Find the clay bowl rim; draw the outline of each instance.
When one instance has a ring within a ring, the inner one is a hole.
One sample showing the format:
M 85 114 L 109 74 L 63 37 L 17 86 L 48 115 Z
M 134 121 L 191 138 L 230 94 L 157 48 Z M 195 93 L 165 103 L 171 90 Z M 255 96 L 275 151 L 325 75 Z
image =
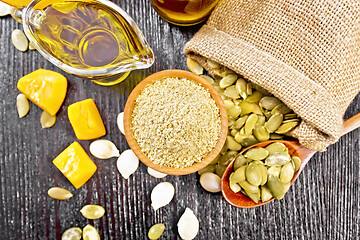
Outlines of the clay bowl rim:
M 225 142 L 228 129 L 228 121 L 227 112 L 223 100 L 215 88 L 205 79 L 189 71 L 174 69 L 157 72 L 150 75 L 140 82 L 132 91 L 127 100 L 124 111 L 124 128 L 125 134 L 128 144 L 139 160 L 149 167 L 154 169 L 157 171 L 171 175 L 184 175 L 193 173 L 203 168 L 212 162 L 220 152 Z M 147 85 L 167 77 L 172 77 L 185 78 L 200 83 L 203 87 L 207 89 L 216 103 L 220 110 L 221 128 L 220 136 L 218 141 L 214 148 L 201 162 L 193 164 L 192 166 L 180 169 L 166 167 L 155 164 L 142 152 L 133 135 L 131 128 L 131 116 L 134 106 L 136 98 Z

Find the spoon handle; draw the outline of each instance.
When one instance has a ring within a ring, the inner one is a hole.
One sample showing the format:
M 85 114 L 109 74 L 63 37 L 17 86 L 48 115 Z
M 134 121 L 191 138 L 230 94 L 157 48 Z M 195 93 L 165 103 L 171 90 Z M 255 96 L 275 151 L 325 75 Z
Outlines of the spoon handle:
M 341 133 L 341 136 L 345 135 L 350 132 L 360 127 L 360 113 L 359 113 L 344 121 L 343 125 L 343 129 Z

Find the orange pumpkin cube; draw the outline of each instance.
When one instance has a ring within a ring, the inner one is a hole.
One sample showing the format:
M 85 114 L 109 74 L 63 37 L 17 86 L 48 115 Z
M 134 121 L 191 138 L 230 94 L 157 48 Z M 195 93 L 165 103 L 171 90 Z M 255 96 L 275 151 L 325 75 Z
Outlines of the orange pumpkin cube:
M 77 189 L 86 183 L 96 171 L 97 167 L 79 143 L 75 141 L 55 158 L 53 161 L 53 163 L 74 186 Z
M 105 127 L 97 107 L 93 99 L 87 99 L 73 104 L 68 107 L 68 116 L 71 124 L 74 130 L 76 137 L 80 140 L 88 140 L 98 138 L 104 136 L 106 133 Z
M 61 106 L 65 98 L 67 89 L 67 80 L 64 76 L 59 73 L 52 71 L 43 69 L 39 69 L 21 78 L 20 79 L 17 84 L 17 88 L 30 100 L 42 109 L 48 113 L 53 116 L 57 113 Z

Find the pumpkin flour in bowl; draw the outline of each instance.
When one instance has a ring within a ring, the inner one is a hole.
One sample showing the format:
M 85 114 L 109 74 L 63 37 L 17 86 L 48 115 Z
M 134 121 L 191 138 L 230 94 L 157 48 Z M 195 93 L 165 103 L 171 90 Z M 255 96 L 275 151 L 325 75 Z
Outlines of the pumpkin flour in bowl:
M 150 84 L 145 87 L 138 96 L 135 101 L 134 108 L 131 115 L 131 128 L 135 140 L 143 153 L 155 164 L 162 166 L 173 168 L 184 168 L 192 166 L 194 163 L 201 162 L 214 148 L 219 140 L 221 129 L 221 122 L 219 109 L 208 91 L 200 84 L 186 78 L 166 77 Z

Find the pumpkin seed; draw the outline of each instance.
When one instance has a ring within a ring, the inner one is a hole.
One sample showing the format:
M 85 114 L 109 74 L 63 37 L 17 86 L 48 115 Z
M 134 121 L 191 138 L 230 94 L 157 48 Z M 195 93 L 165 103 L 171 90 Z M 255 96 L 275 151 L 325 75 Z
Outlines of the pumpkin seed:
M 200 75 L 201 77 L 205 79 L 212 85 L 216 84 L 215 83 L 215 80 L 211 77 L 206 75 Z
M 278 152 L 271 154 L 267 157 L 265 161 L 265 165 L 272 166 L 281 166 L 291 161 L 289 154 L 281 152 Z
M 247 87 L 246 91 L 248 96 L 251 95 L 252 95 L 252 84 L 249 82 L 248 82 L 246 87 Z
M 224 95 L 227 97 L 231 98 L 236 99 L 240 97 L 238 93 L 236 92 L 235 87 L 234 85 L 227 87 L 224 91 Z
M 276 131 L 276 133 L 280 134 L 284 134 L 288 132 L 298 125 L 298 122 L 289 122 L 282 124 Z
M 273 133 L 274 132 L 279 128 L 283 121 L 283 115 L 279 113 L 276 114 L 271 116 L 269 120 L 265 123 L 265 127 L 269 133 Z
M 258 165 L 260 169 L 262 177 L 260 178 L 262 179 L 260 185 L 265 185 L 267 181 L 268 175 L 267 170 L 263 163 L 260 161 L 254 161 L 254 163 Z
M 232 129 L 230 132 L 230 134 L 233 138 L 235 136 L 238 131 L 235 129 Z
M 0 2 L 0 16 L 5 16 L 9 14 L 10 14 L 10 5 L 6 4 L 7 3 Z
M 220 64 L 219 63 L 209 59 L 207 59 L 207 64 L 208 64 L 210 68 L 217 69 L 215 68 L 220 68 Z
M 283 123 L 283 124 L 291 122 L 300 122 L 300 119 L 295 118 L 293 119 L 284 120 Z
M 167 176 L 167 174 L 160 172 L 157 171 L 149 167 L 147 169 L 148 174 L 156 178 L 163 178 Z
M 269 175 L 267 184 L 268 188 L 272 194 L 276 199 L 282 199 L 284 196 L 287 190 L 286 191 L 286 187 L 279 179 L 279 178 L 273 175 Z
M 237 93 L 243 98 L 244 101 L 247 97 L 247 82 L 246 80 L 242 78 L 238 78 L 238 80 L 237 80 L 235 85 Z
M 229 100 L 224 100 L 224 104 L 226 108 L 229 108 L 235 105 L 233 101 Z
M 255 126 L 264 126 L 266 119 L 266 117 L 262 115 L 258 115 L 258 121 L 257 121 Z
M 219 83 L 219 86 L 224 89 L 225 88 L 226 88 L 232 85 L 237 79 L 238 78 L 236 74 L 228 74 L 230 75 L 226 75 L 224 78 L 223 77 Z M 235 85 L 234 88 L 233 88 L 236 93 L 237 96 L 238 94 L 235 89 Z
M 123 178 L 128 179 L 137 169 L 139 165 L 139 160 L 132 150 L 131 149 L 127 149 L 129 150 L 126 150 L 122 153 L 121 154 L 117 161 L 117 166 L 118 170 L 123 177 Z
M 40 118 L 40 121 L 42 128 L 49 128 L 53 126 L 56 122 L 56 116 L 53 116 L 48 113 L 45 111 L 43 111 Z
M 282 167 L 279 178 L 282 183 L 289 183 L 292 179 L 294 175 L 294 171 L 295 173 L 293 166 L 291 162 L 290 162 L 286 164 L 282 166 Z
M 266 158 L 269 154 L 269 153 L 265 148 L 257 147 L 256 148 L 252 148 L 247 151 L 244 155 L 247 158 L 254 160 L 262 160 Z
M 239 132 L 235 135 L 234 139 L 244 147 L 248 147 L 257 143 L 258 143 L 258 140 L 252 135 L 243 135 Z
M 11 35 L 11 38 L 12 42 L 16 49 L 17 49 L 24 52 L 28 49 L 29 42 L 24 32 L 18 29 L 14 29 Z
M 215 166 L 216 168 L 215 164 L 210 164 L 205 167 L 197 171 L 199 172 L 196 172 L 200 175 L 201 175 L 208 172 L 213 173 L 215 170 Z
M 100 240 L 100 236 L 97 230 L 92 225 L 88 224 L 83 228 L 82 233 L 83 235 L 82 236 L 84 240 Z
M 230 129 L 235 122 L 235 119 L 231 117 L 228 117 L 228 125 Z
M 80 211 L 83 216 L 88 219 L 96 219 L 100 218 L 105 214 L 105 210 L 102 206 L 96 205 L 85 205 Z
M 254 106 L 256 106 L 252 103 L 250 103 L 246 101 L 244 101 L 239 104 L 239 105 L 241 108 L 242 117 L 243 115 L 247 115 L 251 113 L 252 113 L 253 109 L 254 111 Z
M 263 108 L 268 110 L 272 110 L 274 108 L 278 105 L 282 103 L 281 102 L 278 98 L 266 96 L 264 97 L 260 100 L 259 105 Z
M 53 187 L 48 190 L 48 195 L 52 198 L 59 200 L 65 200 L 69 199 L 74 196 L 73 195 L 71 192 L 63 188 L 57 187 Z
M 20 118 L 26 116 L 30 109 L 29 101 L 28 100 L 25 95 L 21 93 L 17 96 L 16 101 L 17 111 Z
M 259 190 L 255 193 L 253 193 L 246 191 L 245 192 L 248 197 L 256 203 L 258 203 L 260 199 L 260 189 L 257 189 Z
M 293 113 L 289 114 L 285 114 L 284 117 L 285 120 L 295 118 L 299 117 L 298 116 L 296 113 Z
M 241 190 L 240 184 L 239 186 L 236 182 L 234 182 L 233 178 L 234 172 L 230 174 L 229 179 L 229 186 L 231 190 L 235 193 L 240 192 L 238 191 L 242 191 Z
M 254 135 L 258 141 L 259 140 L 261 142 L 268 141 L 270 137 L 270 134 L 269 133 L 264 126 L 256 126 L 254 129 Z
M 174 187 L 171 183 L 167 182 L 161 182 L 154 187 L 151 193 L 151 205 L 155 211 L 161 207 L 165 206 L 170 203 L 170 202 L 173 198 L 175 192 L 175 188 Z
M 81 228 L 77 227 L 72 227 L 64 231 L 64 233 L 62 235 L 61 240 L 80 240 L 82 236 L 82 232 Z
M 223 174 L 226 169 L 227 166 L 225 165 L 217 165 L 215 169 L 215 174 L 219 176 L 221 178 Z
M 228 116 L 229 116 L 235 119 L 240 115 L 241 111 L 241 107 L 239 106 L 234 105 L 234 106 L 227 108 L 227 110 Z
M 215 75 L 215 77 L 218 76 L 222 78 L 222 77 L 226 76 L 225 71 L 224 72 L 223 68 L 214 68 L 216 69 L 212 69 Z
M 301 165 L 301 159 L 299 157 L 295 156 L 293 156 L 292 159 L 293 162 L 295 167 L 295 171 L 298 171 Z
M 248 102 L 255 103 L 260 101 L 264 96 L 263 94 L 257 91 L 254 92 L 246 98 L 247 103 Z
M 271 144 L 270 144 L 264 148 L 270 153 L 268 154 L 271 154 L 279 152 L 287 152 L 287 147 L 282 143 L 276 142 Z
M 254 163 L 250 163 L 246 169 L 246 174 L 245 172 L 246 178 L 246 179 L 250 184 L 255 186 L 259 186 L 262 181 L 262 173 L 259 166 L 258 165 Z
M 103 139 L 99 140 L 96 140 L 91 143 L 89 147 L 89 150 L 91 154 L 97 158 L 102 159 L 108 159 L 114 157 L 119 157 L 120 155 L 120 153 L 114 143 L 109 140 Z
M 233 166 L 234 171 L 235 171 L 242 166 L 246 165 L 248 162 L 246 158 L 242 155 L 239 155 L 235 160 Z
M 233 178 L 232 176 L 232 181 L 235 183 L 239 183 L 245 181 L 246 179 L 246 173 L 247 165 L 246 165 L 239 167 L 234 173 Z
M 151 240 L 156 240 L 160 238 L 163 233 L 165 229 L 165 225 L 162 223 L 159 223 L 155 224 L 149 229 L 148 234 L 148 238 Z
M 252 132 L 254 128 L 256 123 L 258 120 L 258 115 L 254 114 L 251 114 L 248 118 L 245 124 L 244 129 L 246 135 L 250 135 Z
M 284 103 L 280 103 L 282 104 L 279 104 L 272 109 L 271 114 L 274 115 L 277 113 L 284 114 L 282 115 L 290 113 L 293 111 L 291 109 L 287 107 Z
M 123 119 L 124 115 L 124 112 L 122 112 L 118 114 L 117 119 L 117 125 L 120 131 L 124 136 L 125 134 L 124 127 L 124 123 Z
M 234 71 L 226 67 L 224 67 L 224 71 L 225 75 L 232 74 L 236 74 Z
M 283 139 L 283 136 L 275 133 L 270 133 L 270 139 L 275 140 L 279 140 Z
M 235 122 L 232 126 L 232 128 L 236 129 L 237 130 L 241 129 L 245 124 L 246 121 L 248 117 L 248 115 L 244 115 L 246 116 L 243 116 L 236 120 Z
M 261 186 L 261 198 L 262 202 L 264 202 L 268 201 L 273 197 L 270 191 L 267 187 L 263 186 Z
M 234 151 L 229 151 L 224 154 L 224 155 L 219 158 L 219 163 L 220 165 L 224 165 L 227 166 L 238 153 L 236 150 Z
M 179 220 L 177 225 L 178 227 L 178 232 L 181 238 L 186 240 L 190 240 L 195 238 L 199 231 L 199 222 L 193 211 L 189 208 L 186 208 L 184 213 Z
M 220 182 L 221 180 L 219 176 L 213 173 L 208 172 L 203 174 L 200 177 L 200 183 L 201 185 L 206 191 L 214 193 L 219 192 L 221 191 L 220 186 Z
M 246 193 L 258 193 L 260 191 L 258 186 L 251 185 L 248 181 L 244 180 L 246 181 L 239 182 L 240 187 L 246 191 Z
M 196 61 L 192 59 L 189 57 L 187 57 L 187 66 L 191 72 L 192 72 L 198 75 L 202 75 L 203 74 L 203 70 L 204 70 L 202 66 Z
M 267 169 L 268 176 L 269 175 L 273 175 L 279 177 L 281 169 L 281 167 L 279 166 L 273 166 Z
M 36 50 L 36 47 L 34 42 L 33 41 L 29 41 L 29 50 Z

